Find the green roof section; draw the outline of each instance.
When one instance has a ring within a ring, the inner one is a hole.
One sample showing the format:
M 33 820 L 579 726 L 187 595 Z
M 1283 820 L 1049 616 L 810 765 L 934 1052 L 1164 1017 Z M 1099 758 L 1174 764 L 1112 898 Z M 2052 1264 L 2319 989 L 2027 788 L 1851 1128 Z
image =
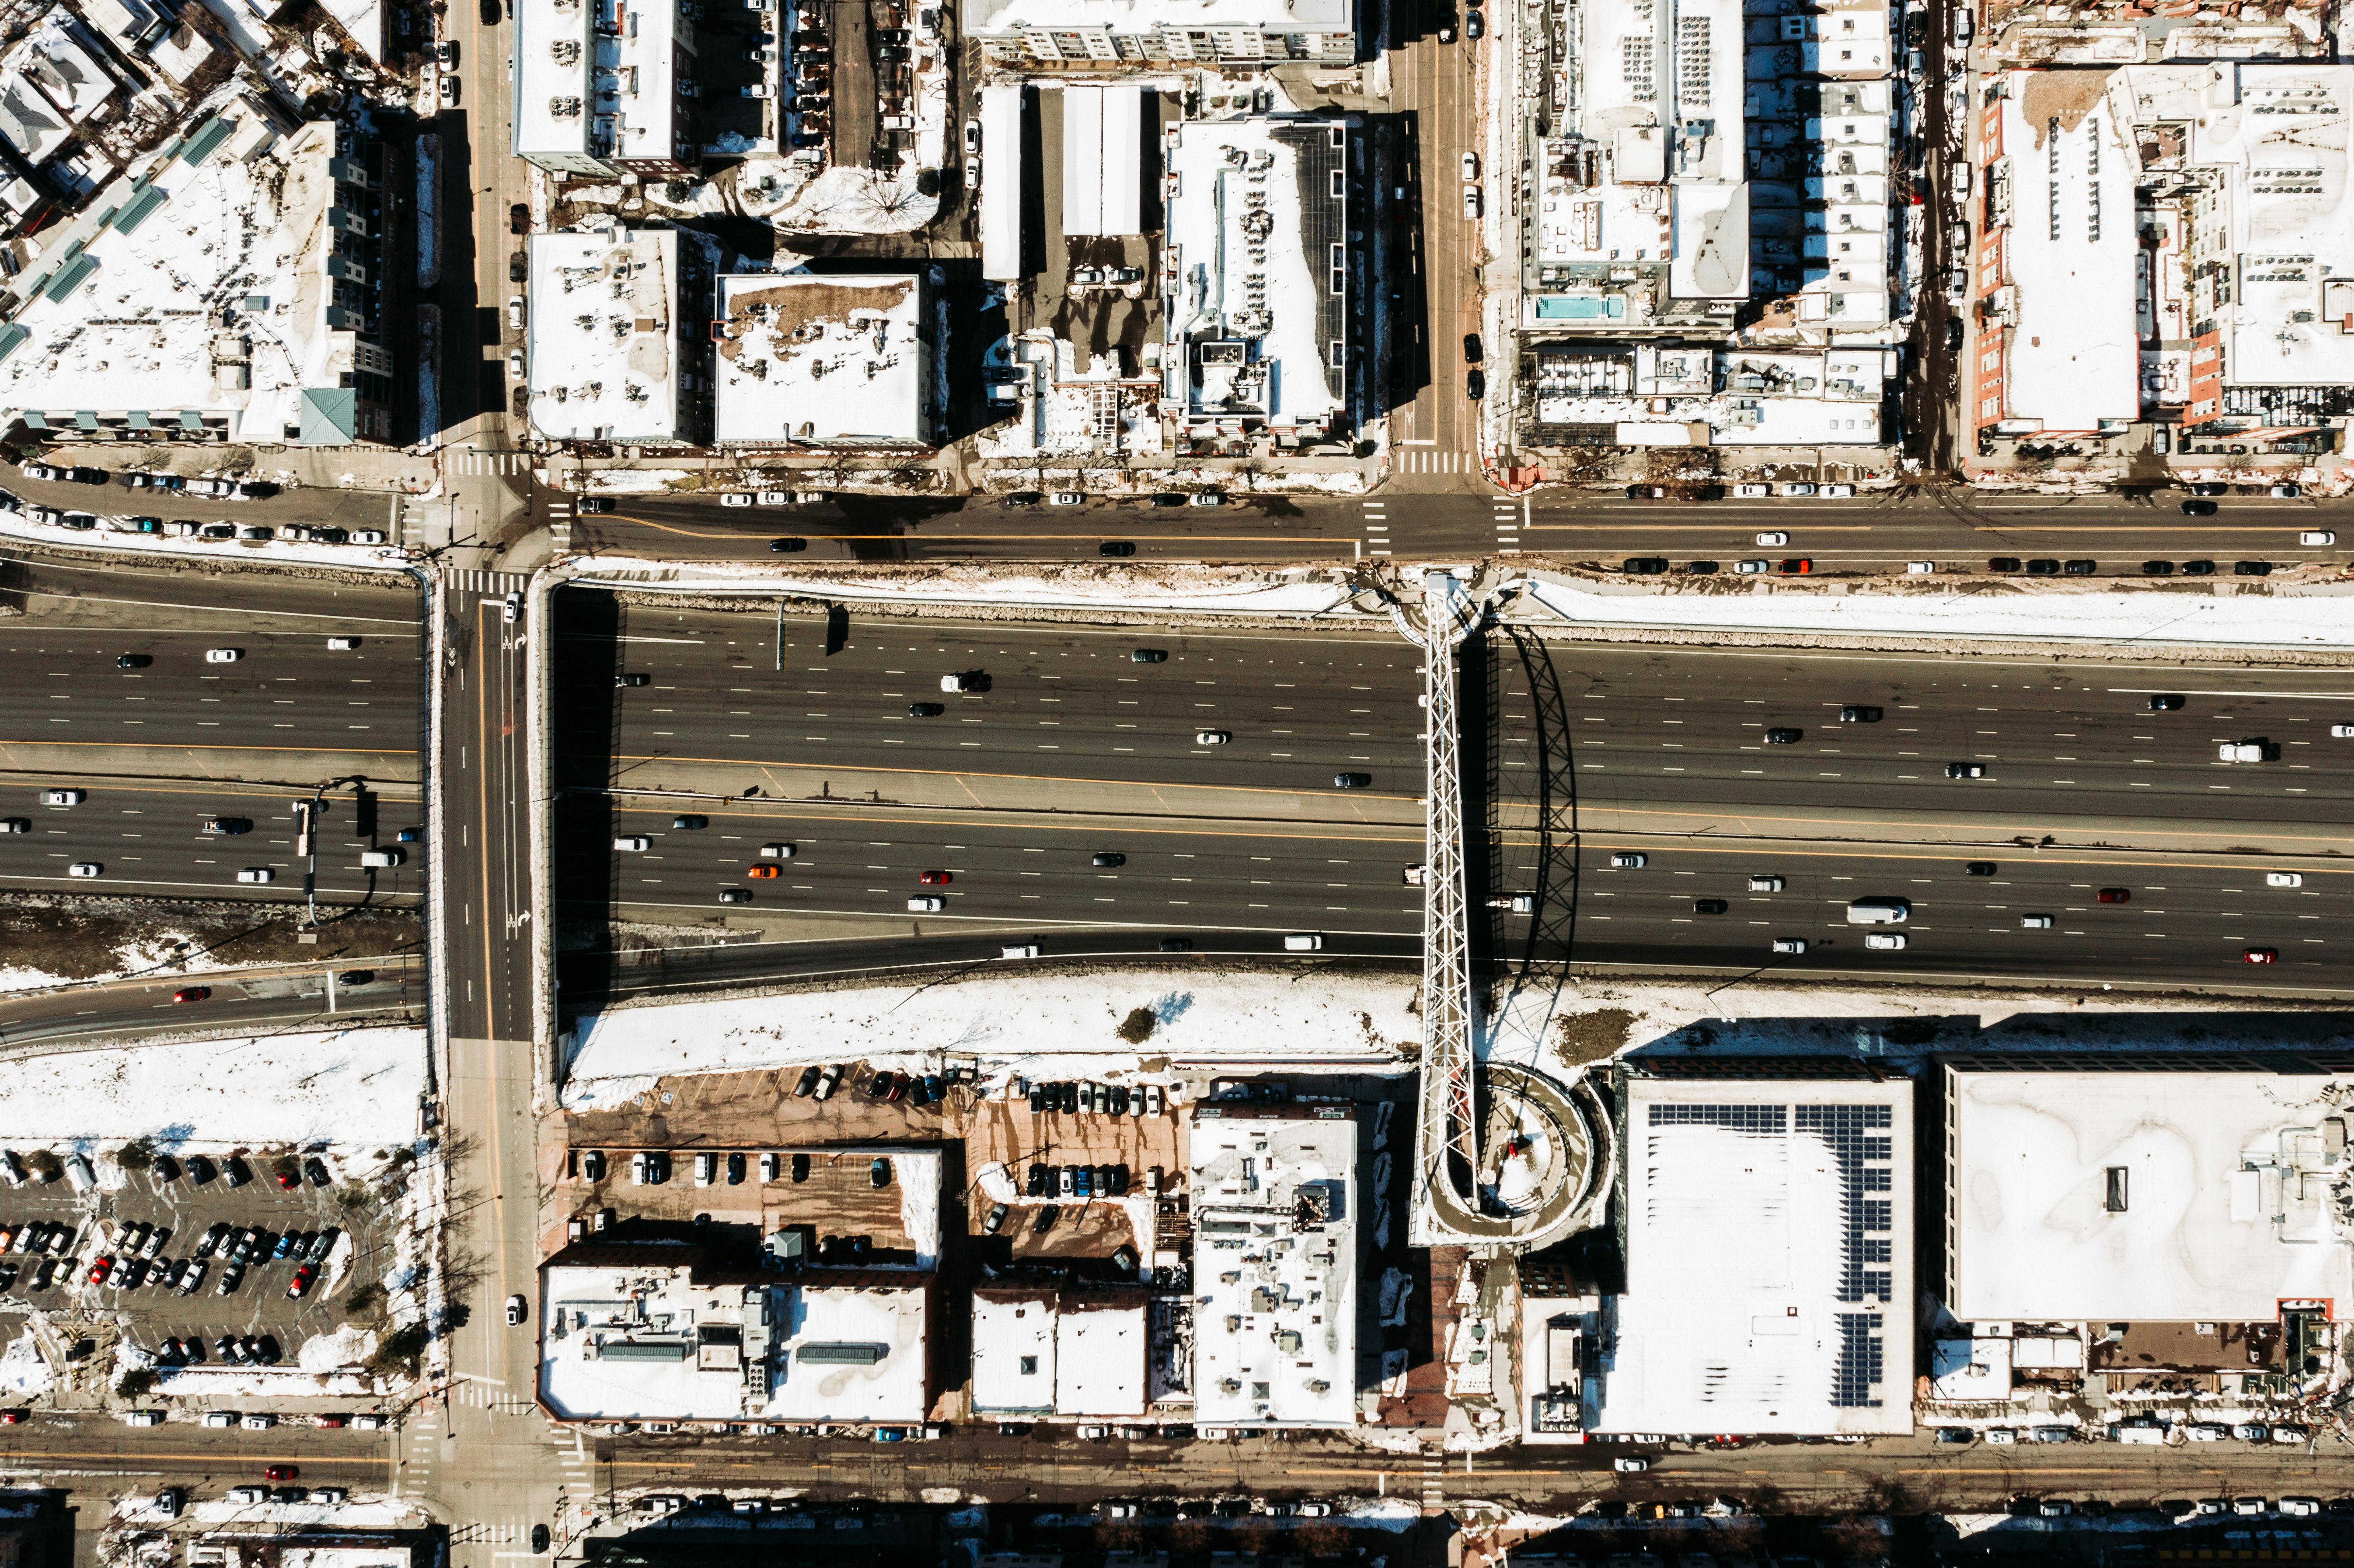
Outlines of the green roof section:
M 166 203 L 169 193 L 161 187 L 151 186 L 130 199 L 112 220 L 114 228 L 120 233 L 128 234 L 133 232 L 148 217 Z
M 84 255 L 78 257 L 62 270 L 46 291 L 47 297 L 53 302 L 61 302 L 97 271 L 98 264 L 96 258 Z
M 20 323 L 10 323 L 0 326 L 0 362 L 5 362 L 7 357 L 29 337 L 29 330 Z
M 356 391 L 350 388 L 305 388 L 301 391 L 299 408 L 299 443 L 308 446 L 339 446 L 355 444 L 356 438 Z
M 217 115 L 194 132 L 179 152 L 179 159 L 193 165 L 199 164 L 228 138 L 233 129 L 233 123 L 226 117 Z

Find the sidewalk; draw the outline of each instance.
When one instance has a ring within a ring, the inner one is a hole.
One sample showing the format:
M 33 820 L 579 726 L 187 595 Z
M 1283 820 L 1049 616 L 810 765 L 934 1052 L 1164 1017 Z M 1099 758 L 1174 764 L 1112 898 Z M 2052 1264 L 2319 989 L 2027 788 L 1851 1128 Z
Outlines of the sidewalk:
M 417 494 L 430 493 L 440 483 L 440 463 L 435 454 L 373 446 L 294 448 L 232 443 L 171 444 L 65 442 L 53 447 L 49 461 L 106 470 L 110 472 L 141 471 L 175 474 L 189 478 L 227 475 L 270 480 L 286 487 L 351 489 Z

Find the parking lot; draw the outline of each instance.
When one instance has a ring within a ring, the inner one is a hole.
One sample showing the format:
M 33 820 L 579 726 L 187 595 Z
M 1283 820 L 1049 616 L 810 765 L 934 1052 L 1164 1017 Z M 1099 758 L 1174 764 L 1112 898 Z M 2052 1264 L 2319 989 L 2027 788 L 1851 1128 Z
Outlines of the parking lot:
M 340 1329 L 348 1318 L 373 1327 L 377 1280 L 390 1263 L 383 1204 L 375 1187 L 347 1181 L 325 1157 L 247 1150 L 212 1155 L 154 1156 L 148 1168 L 126 1170 L 120 1189 L 77 1192 L 70 1178 L 43 1182 L 39 1172 L 62 1161 L 54 1150 L 17 1150 L 28 1178 L 23 1186 L 0 1187 L 0 1230 L 9 1234 L 8 1251 L 0 1265 L 0 1314 L 43 1312 L 64 1341 L 111 1333 L 151 1352 L 173 1339 L 203 1340 L 202 1360 L 170 1371 L 160 1393 L 205 1399 L 208 1377 L 262 1370 L 222 1356 L 215 1342 L 222 1336 L 256 1339 L 274 1341 L 281 1369 L 294 1369 L 305 1340 Z M 300 1238 L 306 1256 L 317 1255 L 309 1288 L 299 1300 L 287 1294 L 301 1265 L 274 1254 L 286 1237 Z M 192 1263 L 215 1226 L 224 1227 L 192 1292 L 172 1286 L 181 1265 Z M 235 1271 L 230 1254 L 247 1232 L 256 1233 L 252 1259 Z M 91 1283 L 92 1269 L 110 1258 L 102 1283 Z M 250 1174 L 233 1186 L 232 1160 Z M 353 1287 L 368 1286 L 355 1314 Z M 281 1187 L 279 1172 L 292 1170 L 294 1186 Z M 220 1288 L 235 1272 L 242 1275 L 232 1289 Z

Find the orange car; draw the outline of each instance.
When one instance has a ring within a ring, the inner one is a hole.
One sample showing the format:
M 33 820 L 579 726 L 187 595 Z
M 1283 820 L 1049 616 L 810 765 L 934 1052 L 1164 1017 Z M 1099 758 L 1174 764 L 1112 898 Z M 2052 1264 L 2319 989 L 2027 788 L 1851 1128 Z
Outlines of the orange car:
M 748 878 L 756 880 L 775 880 L 780 874 L 780 868 L 771 865 L 756 865 L 748 869 L 747 874 Z

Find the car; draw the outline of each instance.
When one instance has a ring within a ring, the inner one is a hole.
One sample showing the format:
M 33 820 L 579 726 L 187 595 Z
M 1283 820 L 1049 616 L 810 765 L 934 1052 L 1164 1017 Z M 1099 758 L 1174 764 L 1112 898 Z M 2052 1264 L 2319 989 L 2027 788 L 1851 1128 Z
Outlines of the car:
M 1727 912 L 1729 906 L 1726 900 L 1716 898 L 1702 898 L 1694 900 L 1691 906 L 1693 914 L 1705 915 L 1721 915 Z
M 264 1479 L 270 1482 L 287 1482 L 297 1478 L 300 1467 L 293 1463 L 270 1465 L 264 1469 Z M 264 1425 L 274 1425 L 273 1421 Z
M 1904 934 L 1874 932 L 1865 934 L 1864 942 L 1865 948 L 1872 950 L 1902 950 L 1907 946 L 1908 938 Z
M 1785 558 L 1779 562 L 1778 570 L 1783 575 L 1811 575 L 1813 563 L 1810 558 Z
M 69 877 L 80 879 L 98 878 L 102 873 L 102 863 L 90 862 L 77 862 L 69 864 L 67 869 Z
M 717 895 L 717 901 L 724 905 L 748 904 L 752 901 L 752 894 L 747 889 L 731 887 L 720 890 Z
M 1467 397 L 1473 400 L 1481 399 L 1484 396 L 1484 372 L 1476 366 L 1467 370 L 1465 379 L 1465 390 Z
M 86 1282 L 93 1286 L 105 1284 L 116 1266 L 116 1261 L 112 1256 L 101 1255 L 94 1259 L 86 1277 Z
M 1960 350 L 1963 346 L 1965 327 L 1961 318 L 1948 318 L 1944 326 L 1944 345 L 1949 353 Z
M 525 1297 L 520 1293 L 510 1295 L 505 1303 L 505 1315 L 507 1326 L 512 1327 L 521 1326 L 525 1320 L 527 1309 Z
M 907 907 L 909 912 L 923 913 L 939 913 L 945 908 L 945 900 L 938 895 L 918 895 L 907 899 Z
M 1952 762 L 1946 766 L 1945 776 L 1949 779 L 1979 779 L 1985 776 L 1983 765 L 1976 763 Z
M 2211 500 L 2194 498 L 2181 502 L 2179 506 L 2181 514 L 2189 516 L 2206 516 L 2217 514 L 2219 509 L 2216 503 Z
M 350 542 L 356 545 L 370 546 L 381 546 L 387 543 L 387 535 L 384 531 L 370 529 L 352 530 L 349 535 Z
M 1098 556 L 1107 558 L 1127 558 L 1136 555 L 1136 546 L 1133 543 L 1122 541 L 1106 541 L 1098 545 Z
M 1098 852 L 1091 856 L 1090 863 L 1093 867 L 1102 869 L 1116 869 L 1127 863 L 1125 854 L 1116 852 Z
M 192 1255 L 196 1260 L 209 1259 L 220 1247 L 230 1233 L 230 1227 L 224 1222 L 215 1222 L 196 1245 Z
M 2250 577 L 2263 577 L 2270 575 L 2273 567 L 2270 562 L 2259 560 L 2240 560 L 2233 564 L 2234 576 Z
M 2293 482 L 2282 482 L 2268 487 L 2266 493 L 2270 498 L 2284 499 L 2298 498 L 2302 493 L 2299 486 Z
M 1770 948 L 1773 953 L 1790 955 L 1802 954 L 1808 950 L 1808 943 L 1803 938 L 1776 938 L 1770 940 Z
M 2119 887 L 2107 887 L 2097 890 L 2096 900 L 2100 904 L 2119 905 L 2130 902 L 2131 893 L 2129 889 Z
M 1976 1434 L 1967 1428 L 1943 1427 L 1935 1429 L 1934 1439 L 1939 1446 L 1967 1446 L 1976 1440 Z
M 1752 558 L 1736 561 L 1734 569 L 1737 575 L 1761 575 L 1771 571 L 1771 561 L 1760 558 Z
M 614 685 L 618 688 L 643 688 L 651 683 L 651 676 L 642 673 L 617 673 L 614 678 Z
M 1613 1459 L 1613 1471 L 1623 1474 L 1638 1474 L 1646 1472 L 1649 1467 L 1649 1462 L 1647 1458 L 1632 1456 L 1619 1456 Z
M 2149 559 L 2142 563 L 2141 570 L 2145 576 L 2162 577 L 2174 575 L 2176 569 L 2175 563 L 2170 560 L 2161 559 Z
M 2157 694 L 2149 696 L 2147 705 L 2147 711 L 2154 712 L 2179 711 L 2186 705 L 2187 698 L 2181 694 Z
M 211 988 L 205 986 L 195 986 L 177 989 L 173 994 L 172 1001 L 175 1003 L 185 1003 L 201 1001 L 209 999 L 212 994 Z
M 316 1269 L 313 1265 L 305 1264 L 297 1268 L 290 1282 L 286 1293 L 289 1298 L 299 1299 L 305 1296 L 316 1277 Z
M 225 1266 L 223 1274 L 215 1289 L 215 1295 L 225 1297 L 235 1292 L 240 1284 L 246 1271 L 246 1264 L 241 1261 L 232 1261 Z
M 1483 359 L 1483 344 L 1479 334 L 1476 332 L 1466 334 L 1462 341 L 1463 356 L 1467 365 L 1479 365 Z
M 1666 557 L 1631 557 L 1623 561 L 1620 569 L 1625 575 L 1657 575 L 1665 573 L 1670 569 L 1670 561 Z
M 250 819 L 239 817 L 216 816 L 206 819 L 199 828 L 201 833 L 207 836 L 236 836 L 250 832 L 252 827 Z
M 701 814 L 685 813 L 673 816 L 671 825 L 673 831 L 700 831 L 708 828 L 708 819 Z
M 2073 558 L 2063 562 L 2063 574 L 2071 576 L 2086 576 L 2094 575 L 2097 569 L 2097 562 L 2088 558 Z
M 1997 863 L 1979 861 L 1965 863 L 1964 868 L 1966 874 L 1974 877 L 1989 877 L 1998 874 L 1999 867 Z
M 1053 493 L 1047 497 L 1048 504 L 1055 506 L 1073 506 L 1085 504 L 1087 499 L 1084 493 L 1064 491 Z
M 1205 729 L 1197 731 L 1194 737 L 1194 744 L 1201 747 L 1218 746 L 1231 743 L 1232 737 L 1231 731 Z
M 1881 706 L 1858 705 L 1842 706 L 1839 714 L 1839 722 L 1845 724 L 1882 722 L 1883 712 Z
M 1344 771 L 1334 774 L 1331 786 L 1337 789 L 1359 789 L 1372 788 L 1373 777 L 1369 772 Z
M 1458 33 L 1451 18 L 1442 18 L 1436 28 L 1434 35 L 1437 42 L 1443 45 L 1454 43 Z
M 1988 557 L 1988 569 L 1991 572 L 2001 574 L 2016 573 L 2021 569 L 2021 563 L 2019 557 L 2002 556 Z
M 66 479 L 66 470 L 34 461 L 25 461 L 18 464 L 20 472 L 27 478 L 37 481 L 52 482 L 63 482 Z
M 2334 546 L 2337 538 L 2335 532 L 2328 530 L 2308 530 L 2299 533 L 2298 540 L 2299 546 L 2310 547 L 2325 547 Z
M 1855 486 L 1848 483 L 1833 483 L 1821 486 L 1820 493 L 1827 498 L 1852 498 L 1856 494 Z
M 1225 498 L 1222 493 L 1215 491 L 1193 492 L 1188 495 L 1187 505 L 1193 507 L 1216 507 L 1225 504 Z
M 1755 545 L 1761 547 L 1782 546 L 1789 544 L 1789 536 L 1787 532 L 1776 531 L 1759 532 L 1755 538 Z
M 2223 743 L 2218 747 L 2218 760 L 2227 762 L 2259 762 L 2269 759 L 2273 748 L 2264 740 L 2247 739 L 2237 742 Z
M 1467 10 L 1464 18 L 1463 33 L 1466 38 L 1475 41 L 1484 37 L 1485 27 L 1483 15 L 1479 9 Z
M 892 1174 L 890 1160 L 886 1158 L 877 1157 L 871 1161 L 869 1171 L 870 1186 L 877 1190 L 891 1185 Z
M 1771 893 L 1784 891 L 1787 885 L 1785 877 L 1777 874 L 1751 874 L 1747 880 L 1747 889 L 1753 893 Z
M 2202 577 L 2214 574 L 2216 568 L 2213 561 L 2205 559 L 2194 559 L 2182 562 L 2180 569 L 2184 575 Z
M 746 875 L 749 880 L 776 880 L 781 875 L 780 868 L 773 865 L 754 865 L 747 869 Z
M 652 841 L 648 835 L 636 834 L 616 836 L 612 841 L 612 847 L 615 852 L 633 853 L 643 852 L 650 849 Z
M 2242 961 L 2250 964 L 2269 965 L 2278 961 L 2277 950 L 2266 948 L 2251 948 L 2243 950 Z
M 822 1102 L 830 1097 L 843 1076 L 845 1068 L 840 1065 L 832 1065 L 827 1067 L 813 1094 L 813 1098 Z M 805 1157 L 796 1156 L 797 1169 L 799 1162 Z M 801 1177 L 797 1174 L 796 1181 Z
M 454 107 L 460 102 L 460 79 L 455 73 L 444 72 L 440 75 L 439 89 L 439 101 L 444 107 Z
M 1613 852 L 1609 857 L 1609 865 L 1615 869 L 1640 869 L 1648 865 L 1648 855 L 1642 852 Z
M 1476 221 L 1481 215 L 1481 196 L 1480 187 L 1475 185 L 1464 187 L 1461 199 L 1461 214 L 1464 219 Z
M 204 660 L 207 664 L 228 664 L 237 662 L 242 656 L 242 650 L 235 648 L 212 648 L 205 652 Z
M 1787 745 L 1798 743 L 1803 737 L 1803 730 L 1788 726 L 1775 726 L 1766 729 L 1763 739 L 1766 745 Z

